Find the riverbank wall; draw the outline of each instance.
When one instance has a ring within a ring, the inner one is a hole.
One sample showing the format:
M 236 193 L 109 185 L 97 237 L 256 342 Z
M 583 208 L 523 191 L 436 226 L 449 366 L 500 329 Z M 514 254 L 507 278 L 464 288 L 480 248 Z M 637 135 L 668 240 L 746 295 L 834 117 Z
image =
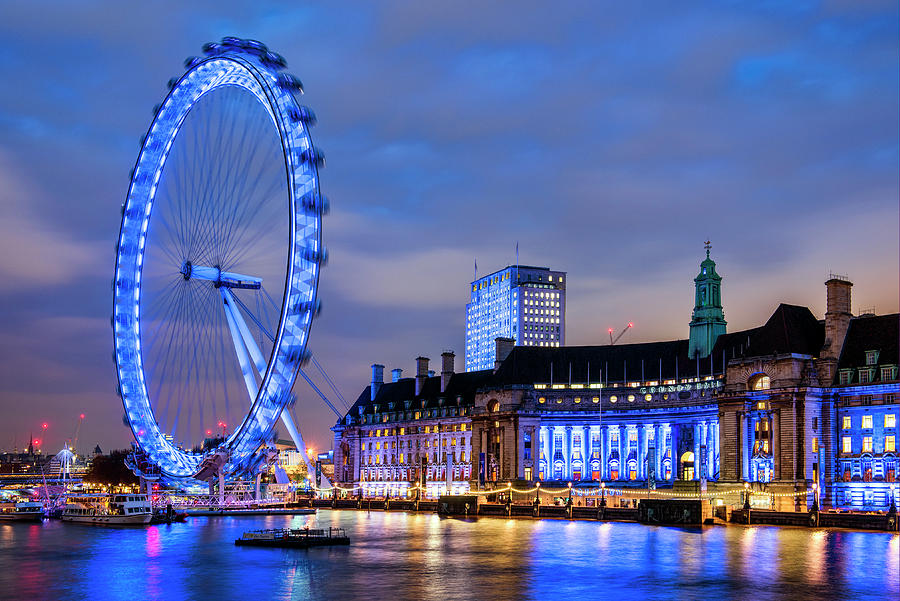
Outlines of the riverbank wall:
M 661 521 L 661 509 L 658 505 L 646 503 L 637 507 L 596 507 L 557 505 L 541 505 L 517 503 L 478 503 L 471 513 L 453 517 L 500 517 L 526 519 L 555 519 L 632 522 L 649 524 L 700 525 L 754 524 L 814 528 L 838 528 L 860 530 L 898 532 L 898 519 L 896 513 L 870 513 L 839 511 L 810 511 L 790 512 L 756 509 L 749 510 L 724 506 L 705 505 L 696 509 L 678 507 L 677 511 L 682 515 L 685 510 L 696 513 L 681 521 L 672 518 L 673 509 L 668 510 L 669 516 Z M 438 501 L 432 500 L 389 499 L 379 498 L 348 498 L 344 499 L 300 499 L 298 505 L 319 508 L 376 511 L 400 511 L 424 513 L 438 513 Z

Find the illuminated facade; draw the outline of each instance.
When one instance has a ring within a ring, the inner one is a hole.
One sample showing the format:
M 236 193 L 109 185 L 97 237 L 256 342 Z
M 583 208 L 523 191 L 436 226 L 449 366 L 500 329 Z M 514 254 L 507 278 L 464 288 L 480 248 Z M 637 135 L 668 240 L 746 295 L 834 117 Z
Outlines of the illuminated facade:
M 857 317 L 850 322 L 835 378 L 833 391 L 836 419 L 836 450 L 834 486 L 835 505 L 862 508 L 883 508 L 889 505 L 891 492 L 896 496 L 898 476 L 898 457 L 897 453 L 900 386 L 898 379 L 898 318 L 894 316 Z
M 528 346 L 557 347 L 565 344 L 565 305 L 566 273 L 545 268 L 514 265 L 485 276 L 471 283 L 471 299 L 466 308 L 466 371 L 493 369 L 495 365 L 495 339 L 500 338 L 512 339 L 515 345 Z
M 442 370 L 439 376 L 429 376 L 427 357 L 418 357 L 416 378 L 402 378 L 399 370 L 394 370 L 393 382 L 383 382 L 383 365 L 372 365 L 372 380 L 345 416 L 334 427 L 334 472 L 336 481 L 343 486 L 360 487 L 365 495 L 403 495 L 414 484 L 424 485 L 427 496 L 468 491 L 471 474 L 471 412 L 476 390 L 486 384 L 493 372 L 454 373 L 454 353 L 447 351 L 442 354 Z
M 509 482 L 603 483 L 620 488 L 686 487 L 690 490 L 733 490 L 749 484 L 753 507 L 802 510 L 812 506 L 817 496 L 821 506 L 887 510 L 892 499 L 900 503 L 900 486 L 896 485 L 900 381 L 898 374 L 899 315 L 853 316 L 850 310 L 850 281 L 834 276 L 826 282 L 826 319 L 820 320 L 806 307 L 780 304 L 764 325 L 744 331 L 715 333 L 710 350 L 702 356 L 691 339 L 637 344 L 573 347 L 506 345 L 503 338 L 495 341 L 496 368 L 463 374 L 443 373 L 441 379 L 422 377 L 422 390 L 410 379 L 397 381 L 391 389 L 373 382 L 345 419 L 335 427 L 335 448 L 344 447 L 346 460 L 335 456 L 344 484 L 363 483 L 367 490 L 384 490 L 389 484 L 365 484 L 385 481 L 399 489 L 421 477 L 423 464 L 431 491 L 459 491 Z M 458 452 L 448 464 L 443 439 L 455 437 Z M 390 467 L 384 445 L 384 437 L 390 438 Z M 454 471 L 449 485 L 445 486 L 446 466 Z M 436 425 L 441 452 L 434 454 Z M 696 278 L 695 286 L 709 285 L 710 279 Z M 408 453 L 397 460 L 393 455 L 394 448 Z

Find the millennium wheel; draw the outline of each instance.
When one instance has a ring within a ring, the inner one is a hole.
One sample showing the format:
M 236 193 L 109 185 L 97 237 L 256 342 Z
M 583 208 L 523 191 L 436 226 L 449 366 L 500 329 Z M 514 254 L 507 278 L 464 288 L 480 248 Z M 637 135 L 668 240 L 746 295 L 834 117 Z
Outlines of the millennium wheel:
M 186 59 L 186 73 L 169 82 L 170 91 L 157 108 L 134 167 L 122 217 L 115 272 L 113 328 L 118 382 L 126 419 L 145 458 L 166 477 L 208 479 L 215 473 L 236 476 L 259 469 L 279 415 L 290 434 L 297 433 L 288 411 L 293 383 L 306 356 L 311 323 L 316 313 L 319 272 L 325 256 L 322 241 L 322 217 L 328 206 L 319 189 L 318 170 L 324 161 L 309 137 L 314 115 L 295 100 L 302 90 L 299 80 L 284 71 L 286 61 L 257 41 L 226 38 L 203 46 L 205 56 Z

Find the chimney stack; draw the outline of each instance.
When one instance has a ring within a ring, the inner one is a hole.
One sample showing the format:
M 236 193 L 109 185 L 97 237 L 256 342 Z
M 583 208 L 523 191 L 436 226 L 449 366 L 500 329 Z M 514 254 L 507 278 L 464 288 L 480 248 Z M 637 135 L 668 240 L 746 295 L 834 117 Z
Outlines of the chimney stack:
M 401 379 L 402 375 L 402 369 L 398 368 L 396 368 L 391 370 L 392 376 L 392 382 L 395 383 L 397 382 Z
M 494 370 L 496 371 L 512 351 L 515 345 L 515 339 L 511 338 L 499 337 L 495 339 L 495 363 Z
M 415 395 L 420 396 L 424 387 L 425 382 L 428 376 L 428 370 L 429 358 L 420 356 L 416 358 L 416 378 Z
M 441 381 L 441 393 L 445 393 L 450 380 L 454 373 L 455 367 L 455 353 L 451 350 L 442 352 L 441 356 L 442 360 Z
M 371 400 L 374 401 L 379 390 L 383 383 L 383 374 L 384 366 L 380 364 L 374 364 L 372 365 L 371 396 Z
M 851 306 L 851 290 L 852 284 L 846 277 L 832 275 L 826 283 L 827 297 L 825 319 L 825 341 L 822 352 L 822 358 L 838 360 L 840 356 L 846 334 L 852 317 Z

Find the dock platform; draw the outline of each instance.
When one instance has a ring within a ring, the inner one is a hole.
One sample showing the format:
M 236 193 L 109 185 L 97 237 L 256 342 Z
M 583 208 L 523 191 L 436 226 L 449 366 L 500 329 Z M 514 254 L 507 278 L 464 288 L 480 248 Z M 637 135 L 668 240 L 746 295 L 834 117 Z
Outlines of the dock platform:
M 274 547 L 289 548 L 306 548 L 318 546 L 349 545 L 350 541 L 345 532 L 342 528 L 315 529 L 304 528 L 302 529 L 274 529 L 256 530 L 245 532 L 241 538 L 235 540 L 235 545 L 240 546 Z

